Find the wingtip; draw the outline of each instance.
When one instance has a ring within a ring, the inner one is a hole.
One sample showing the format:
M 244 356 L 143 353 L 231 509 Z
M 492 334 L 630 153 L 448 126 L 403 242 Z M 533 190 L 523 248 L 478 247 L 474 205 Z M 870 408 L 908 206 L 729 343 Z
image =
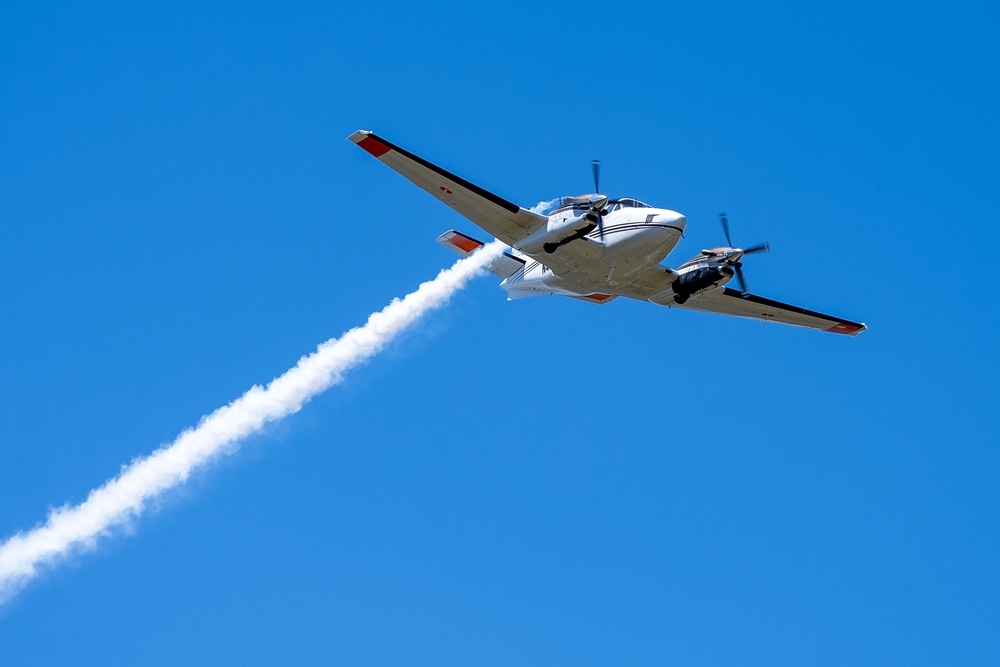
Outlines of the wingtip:
M 839 322 L 839 323 L 825 330 L 825 331 L 844 335 L 855 336 L 868 328 L 864 323 L 859 323 Z
M 389 152 L 393 147 L 385 141 L 380 139 L 372 132 L 368 130 L 358 130 L 348 137 L 353 142 L 376 158 L 380 158 L 385 154 Z

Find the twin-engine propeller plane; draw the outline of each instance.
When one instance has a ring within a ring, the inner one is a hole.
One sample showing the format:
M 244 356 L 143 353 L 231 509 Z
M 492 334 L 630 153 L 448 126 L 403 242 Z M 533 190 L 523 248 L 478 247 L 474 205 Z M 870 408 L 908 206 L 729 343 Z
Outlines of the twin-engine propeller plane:
M 853 336 L 866 329 L 865 325 L 757 296 L 748 292 L 742 269 L 743 257 L 770 249 L 766 243 L 744 248 L 733 247 L 725 214 L 720 218 L 728 246 L 709 249 L 674 269 L 658 264 L 675 248 L 688 224 L 684 215 L 668 209 L 655 208 L 632 198 L 611 199 L 601 194 L 561 197 L 533 210 L 524 209 L 413 154 L 368 131 L 356 131 L 348 139 L 510 247 L 488 269 L 500 278 L 510 300 L 543 294 L 558 294 L 603 305 L 621 296 L 667 306 L 775 322 Z M 437 241 L 464 256 L 485 244 L 454 229 L 440 236 Z M 599 192 L 599 162 L 593 162 L 595 192 Z M 738 290 L 726 285 L 735 279 Z

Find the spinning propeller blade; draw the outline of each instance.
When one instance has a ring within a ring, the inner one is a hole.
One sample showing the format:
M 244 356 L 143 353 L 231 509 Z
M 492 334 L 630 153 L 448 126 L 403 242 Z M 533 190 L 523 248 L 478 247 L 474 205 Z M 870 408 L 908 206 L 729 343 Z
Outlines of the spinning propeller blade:
M 733 264 L 735 271 L 735 277 L 738 282 L 740 290 L 743 294 L 747 294 L 748 290 L 746 280 L 742 268 L 742 262 L 737 261 Z M 770 249 L 769 243 L 763 242 L 743 249 L 739 255 L 740 257 L 760 252 L 768 252 Z M 734 247 L 731 240 L 729 227 L 726 213 L 720 213 L 720 220 L 727 243 L 731 249 Z
M 731 241 L 727 216 L 724 212 L 720 214 L 720 219 L 723 229 L 726 240 L 729 247 L 733 247 Z
M 596 159 L 592 159 L 592 167 L 595 189 L 595 194 L 600 194 L 599 184 L 600 168 L 600 160 Z M 598 223 L 599 237 L 603 243 L 604 238 L 603 215 L 603 203 L 601 208 L 596 211 L 598 218 Z
M 748 292 L 744 275 L 742 269 L 742 263 L 737 263 L 735 267 L 736 278 L 737 278 L 741 292 L 745 293 Z

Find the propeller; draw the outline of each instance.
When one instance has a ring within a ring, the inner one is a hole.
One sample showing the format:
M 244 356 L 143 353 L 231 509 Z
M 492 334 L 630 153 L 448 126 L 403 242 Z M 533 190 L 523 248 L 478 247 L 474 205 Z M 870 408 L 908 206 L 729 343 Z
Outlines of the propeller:
M 743 249 L 736 256 L 736 261 L 732 262 L 739 285 L 740 291 L 744 294 L 748 293 L 747 284 L 742 269 L 742 262 L 738 261 L 744 256 L 760 252 L 768 252 L 770 249 L 769 243 L 763 242 Z M 720 214 L 720 220 L 727 243 L 730 248 L 734 248 L 731 239 L 727 216 L 724 212 Z
M 720 214 L 720 219 L 723 229 L 726 240 L 729 247 L 733 247 L 730 236 L 727 214 L 724 212 Z
M 604 238 L 603 215 L 602 211 L 608 199 L 604 197 L 602 202 L 596 211 L 598 218 L 598 225 L 599 237 L 603 243 Z M 600 160 L 596 158 L 592 160 L 592 167 L 595 189 L 595 195 L 600 193 L 599 183 L 600 169 Z

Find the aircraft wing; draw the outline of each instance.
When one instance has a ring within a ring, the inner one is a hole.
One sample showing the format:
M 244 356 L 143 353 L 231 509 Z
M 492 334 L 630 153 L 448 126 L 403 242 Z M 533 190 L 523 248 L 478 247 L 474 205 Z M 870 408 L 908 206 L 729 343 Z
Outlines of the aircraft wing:
M 725 287 L 690 298 L 684 305 L 673 303 L 668 304 L 674 307 L 775 322 L 841 334 L 856 335 L 867 328 L 865 324 L 853 322 Z
M 513 245 L 546 223 L 546 217 L 524 209 L 445 170 L 393 144 L 369 131 L 357 131 L 352 134 L 349 139 L 418 186 L 443 202 L 470 220 L 488 233 L 509 245 Z

